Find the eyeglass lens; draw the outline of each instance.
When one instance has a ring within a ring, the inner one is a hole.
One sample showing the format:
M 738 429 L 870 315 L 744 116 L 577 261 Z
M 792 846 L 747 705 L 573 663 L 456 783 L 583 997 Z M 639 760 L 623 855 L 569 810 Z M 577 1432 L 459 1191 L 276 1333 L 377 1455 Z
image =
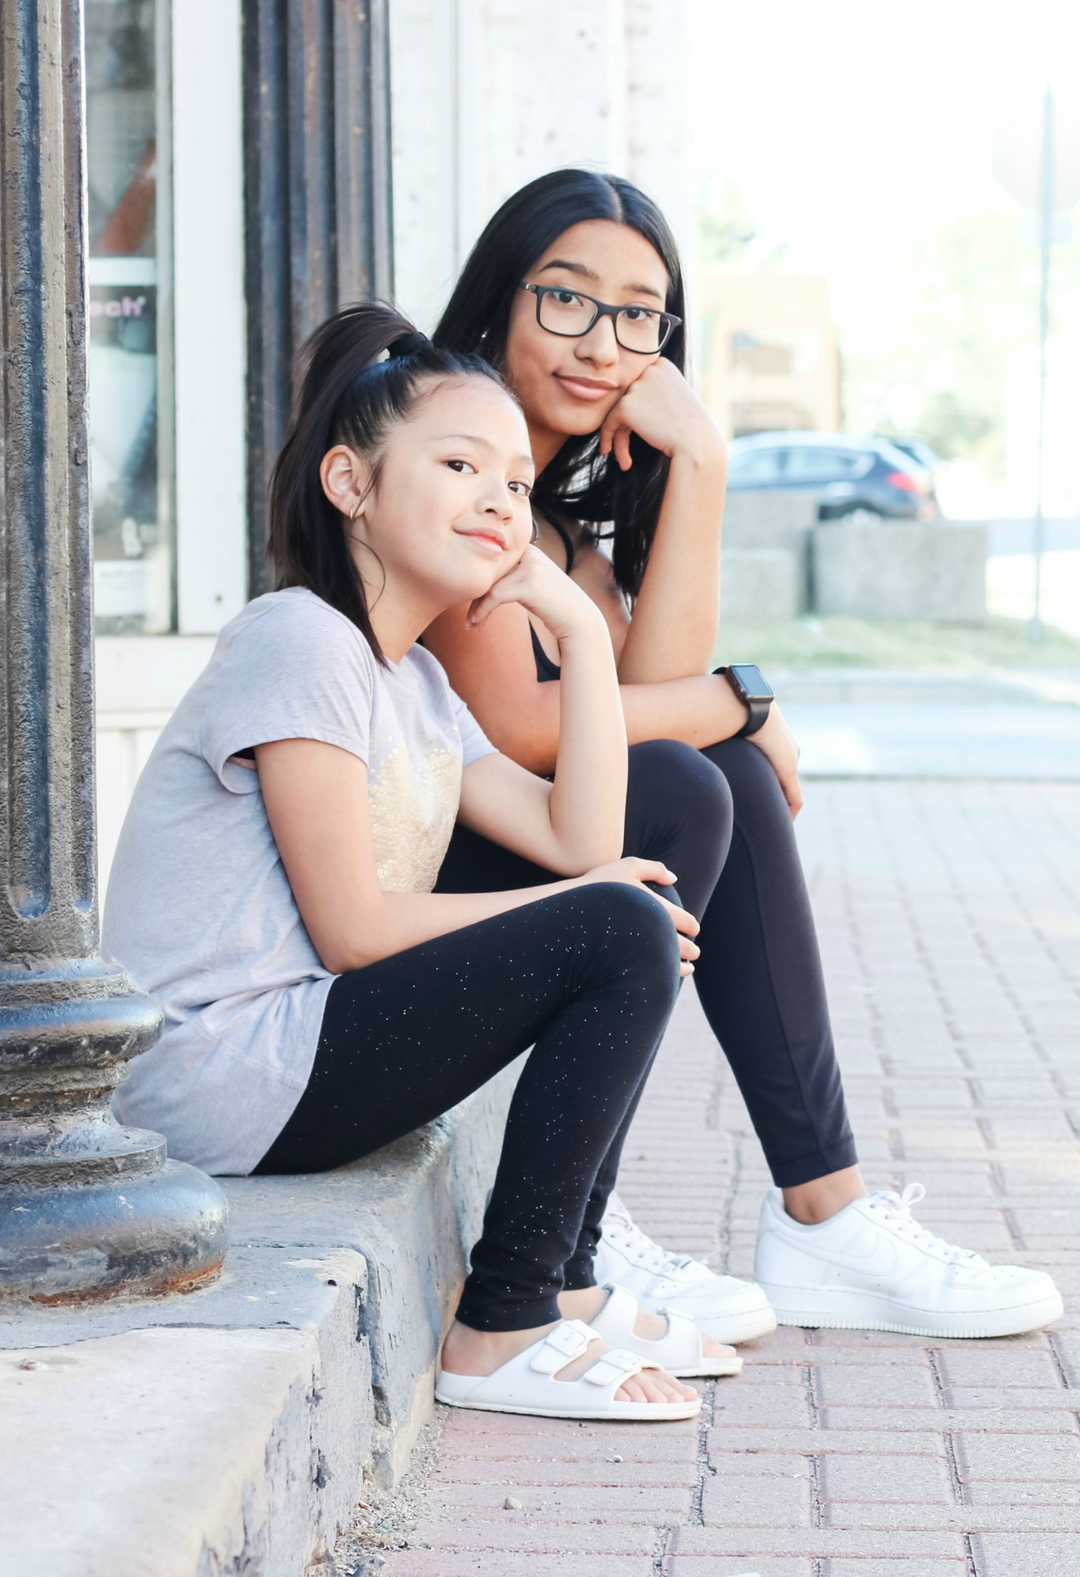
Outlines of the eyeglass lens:
M 595 320 L 598 310 L 592 301 L 569 291 L 551 290 L 540 296 L 539 311 L 541 326 L 550 332 L 567 336 L 585 335 Z M 656 352 L 665 339 L 665 320 L 663 314 L 637 306 L 628 306 L 619 312 L 615 320 L 616 339 L 624 348 L 641 352 Z

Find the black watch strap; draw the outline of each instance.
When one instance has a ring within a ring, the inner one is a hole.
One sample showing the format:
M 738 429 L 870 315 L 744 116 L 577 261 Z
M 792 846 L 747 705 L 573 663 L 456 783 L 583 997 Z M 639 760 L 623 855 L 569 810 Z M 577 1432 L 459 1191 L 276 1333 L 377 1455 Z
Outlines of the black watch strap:
M 725 665 L 714 670 L 714 674 L 725 678 L 738 697 L 748 709 L 748 716 L 743 726 L 733 737 L 739 738 L 753 736 L 763 727 L 768 717 L 773 700 L 773 696 L 748 695 L 741 680 L 730 666 Z M 762 678 L 758 670 L 754 669 L 766 689 L 770 688 Z
M 771 708 L 772 700 L 744 700 L 749 714 L 743 726 L 734 737 L 742 738 L 750 736 L 758 732 L 766 722 Z

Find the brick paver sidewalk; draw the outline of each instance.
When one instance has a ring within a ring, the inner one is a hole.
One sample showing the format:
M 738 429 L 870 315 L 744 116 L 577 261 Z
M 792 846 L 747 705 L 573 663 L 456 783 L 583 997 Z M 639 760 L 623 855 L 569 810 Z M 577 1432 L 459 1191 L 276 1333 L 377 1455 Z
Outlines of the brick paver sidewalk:
M 710 1385 L 702 1421 L 692 1425 L 591 1425 L 450 1412 L 433 1485 L 437 1513 L 419 1526 L 413 1548 L 390 1555 L 386 1577 L 737 1577 L 1062 1577 L 1080 1571 L 1080 1260 L 1076 1240 L 1080 1194 L 1080 787 L 1049 784 L 815 783 L 799 829 L 823 942 L 833 1013 L 864 1170 L 872 1187 L 924 1182 L 929 1196 L 918 1215 L 936 1231 L 994 1257 L 1052 1268 L 1067 1299 L 1068 1315 L 1052 1333 L 997 1341 L 927 1341 L 886 1334 L 783 1329 L 745 1351 L 744 1375 Z M 644 1228 L 672 1248 L 710 1254 L 735 1274 L 751 1275 L 757 1209 L 768 1178 L 744 1108 L 690 991 L 685 993 L 626 1150 L 620 1188 Z

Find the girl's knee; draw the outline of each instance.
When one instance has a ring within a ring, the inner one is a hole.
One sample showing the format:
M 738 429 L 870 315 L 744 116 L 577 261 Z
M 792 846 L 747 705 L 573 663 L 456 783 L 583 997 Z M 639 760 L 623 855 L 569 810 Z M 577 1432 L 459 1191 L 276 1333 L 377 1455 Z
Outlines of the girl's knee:
M 790 832 L 790 812 L 774 768 L 765 753 L 748 739 L 731 739 L 709 748 L 704 753 L 725 777 L 734 801 L 741 827 L 751 823 L 763 825 L 777 820 Z
M 628 954 L 640 951 L 651 957 L 663 959 L 669 954 L 673 957 L 677 975 L 679 955 L 678 937 L 669 914 L 650 892 L 636 885 L 615 881 L 589 884 L 580 890 L 594 935 L 609 936 L 616 949 Z
M 644 793 L 668 815 L 686 820 L 696 828 L 709 826 L 721 837 L 730 829 L 733 815 L 731 791 L 723 771 L 701 751 L 679 741 L 655 740 L 633 746 L 630 751 L 630 794 Z

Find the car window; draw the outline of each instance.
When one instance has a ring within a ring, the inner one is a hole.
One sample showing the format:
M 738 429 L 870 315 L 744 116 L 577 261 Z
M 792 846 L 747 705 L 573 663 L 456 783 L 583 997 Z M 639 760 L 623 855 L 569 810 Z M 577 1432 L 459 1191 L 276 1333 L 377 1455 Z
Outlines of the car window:
M 778 479 L 782 474 L 787 451 L 778 447 L 760 447 L 741 451 L 731 456 L 729 464 L 729 476 L 740 481 L 769 481 Z
M 840 480 L 862 474 L 869 468 L 870 458 L 863 452 L 809 446 L 802 448 L 794 448 L 790 451 L 787 472 L 788 480 L 804 480 L 809 481 Z
M 888 438 L 884 441 L 926 469 L 933 470 L 938 463 L 938 458 L 930 446 L 918 437 L 904 437 L 902 438 Z

